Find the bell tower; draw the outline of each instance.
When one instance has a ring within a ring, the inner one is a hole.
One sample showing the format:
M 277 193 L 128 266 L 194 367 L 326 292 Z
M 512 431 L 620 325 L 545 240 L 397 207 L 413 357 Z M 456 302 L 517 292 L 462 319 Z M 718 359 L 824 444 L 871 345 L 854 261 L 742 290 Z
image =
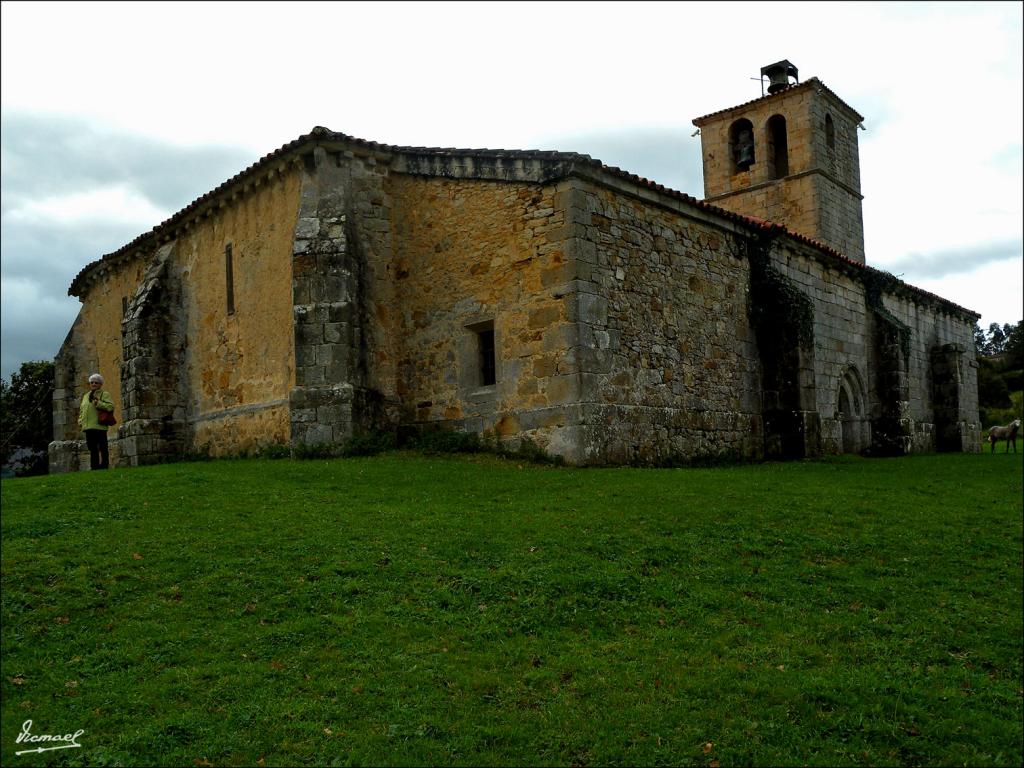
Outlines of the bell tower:
M 815 77 L 800 83 L 797 69 L 788 59 L 761 68 L 762 94 L 760 98 L 692 120 L 701 132 L 705 201 L 737 213 L 785 225 L 788 229 L 823 242 L 854 261 L 865 263 L 857 128 L 865 119 Z

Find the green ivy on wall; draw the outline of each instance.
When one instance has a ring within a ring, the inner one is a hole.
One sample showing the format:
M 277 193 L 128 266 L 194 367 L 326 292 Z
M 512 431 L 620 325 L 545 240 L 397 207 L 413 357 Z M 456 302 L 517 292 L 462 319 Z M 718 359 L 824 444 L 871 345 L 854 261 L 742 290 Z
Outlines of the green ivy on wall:
M 799 344 L 805 348 L 812 348 L 814 339 L 814 308 L 812 300 L 771 264 L 770 255 L 773 239 L 771 235 L 748 239 L 747 252 L 751 267 L 751 323 L 758 332 L 777 333 L 783 328 L 796 333 Z
M 889 332 L 897 337 L 900 348 L 904 361 L 908 361 L 910 354 L 910 328 L 903 323 L 885 308 L 882 300 L 883 292 L 887 289 L 891 290 L 899 284 L 898 278 L 888 273 L 872 269 L 865 269 L 860 273 L 860 278 L 865 290 L 865 303 L 888 328 Z

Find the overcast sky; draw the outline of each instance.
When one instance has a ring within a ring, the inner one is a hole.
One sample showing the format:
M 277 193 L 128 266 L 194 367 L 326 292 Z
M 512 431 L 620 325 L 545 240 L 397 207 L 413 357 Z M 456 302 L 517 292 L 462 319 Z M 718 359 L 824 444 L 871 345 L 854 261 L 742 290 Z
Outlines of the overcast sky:
M 692 195 L 703 198 L 699 138 L 693 138 L 692 118 L 757 98 L 759 67 L 786 58 L 798 66 L 801 81 L 816 76 L 867 119 L 859 139 L 867 262 L 982 314 L 981 324 L 1016 322 L 1022 317 L 1022 133 L 1022 5 L 1018 3 L 598 3 L 47 3 L 2 3 L 2 372 L 7 379 L 23 360 L 53 358 L 80 308 L 66 290 L 80 268 L 143 233 L 255 160 L 318 125 L 365 139 L 398 145 L 578 151 Z

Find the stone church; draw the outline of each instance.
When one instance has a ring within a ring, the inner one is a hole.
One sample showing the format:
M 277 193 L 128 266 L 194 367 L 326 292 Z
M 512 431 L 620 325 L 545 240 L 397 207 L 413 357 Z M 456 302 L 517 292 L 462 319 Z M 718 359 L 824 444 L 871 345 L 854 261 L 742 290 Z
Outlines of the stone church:
M 111 436 L 111 459 L 123 467 L 168 460 L 194 450 L 225 456 L 270 445 L 336 444 L 364 431 L 442 428 L 488 433 L 513 445 L 525 438 L 575 464 L 807 457 L 842 452 L 976 451 L 980 448 L 973 329 L 980 315 L 865 264 L 857 131 L 864 118 L 815 77 L 801 83 L 796 68 L 785 60 L 761 70 L 769 89 L 757 99 L 694 119 L 701 135 L 705 188 L 703 201 L 582 155 L 555 151 L 471 150 L 382 145 L 318 127 L 266 156 L 138 238 L 83 268 L 68 289 L 83 305 L 57 357 L 51 471 L 75 470 L 88 461 L 75 420 L 88 373 L 100 371 L 116 401 L 119 426 Z

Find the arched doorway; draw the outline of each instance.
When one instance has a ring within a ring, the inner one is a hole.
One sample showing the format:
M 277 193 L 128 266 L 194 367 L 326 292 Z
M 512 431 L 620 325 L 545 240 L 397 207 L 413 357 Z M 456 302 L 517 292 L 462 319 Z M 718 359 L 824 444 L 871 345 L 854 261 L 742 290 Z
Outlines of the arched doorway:
M 867 447 L 869 437 L 865 434 L 867 427 L 865 392 L 860 376 L 855 367 L 850 366 L 841 378 L 837 395 L 837 408 L 836 419 L 841 422 L 841 449 L 843 453 L 859 453 Z

